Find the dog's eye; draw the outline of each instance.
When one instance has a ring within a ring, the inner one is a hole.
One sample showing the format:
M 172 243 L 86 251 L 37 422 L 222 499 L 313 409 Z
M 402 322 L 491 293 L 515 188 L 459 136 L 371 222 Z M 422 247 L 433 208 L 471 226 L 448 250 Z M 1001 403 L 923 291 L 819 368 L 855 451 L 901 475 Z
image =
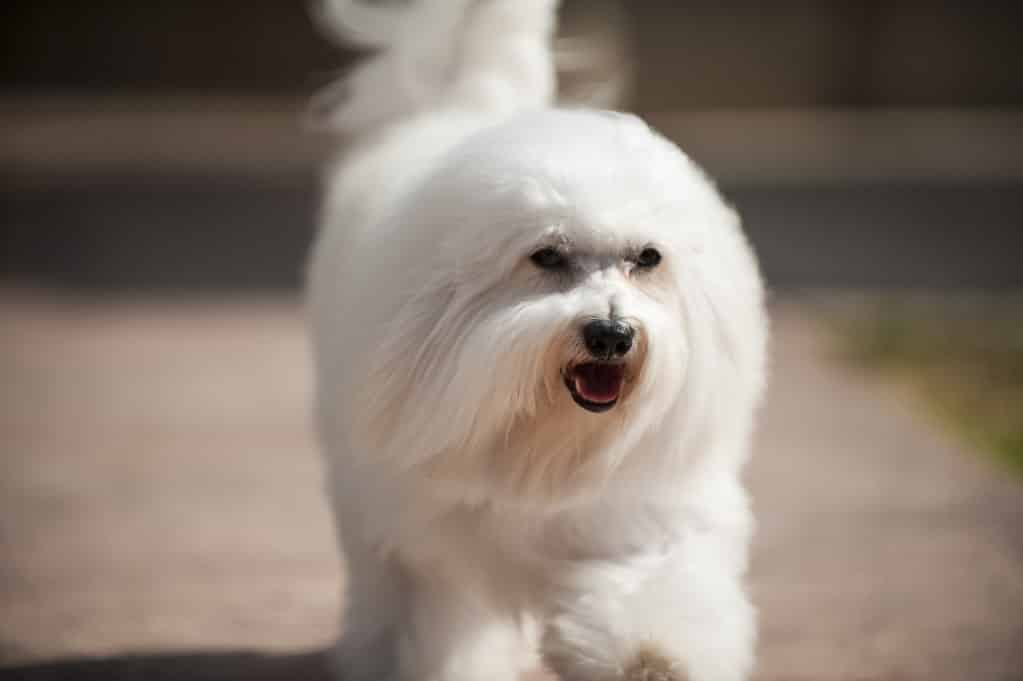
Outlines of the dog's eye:
M 563 255 L 555 249 L 549 247 L 538 250 L 530 256 L 531 261 L 537 266 L 544 269 L 555 269 L 563 267 L 566 261 Z
M 656 248 L 648 247 L 641 252 L 636 259 L 637 266 L 647 269 L 657 266 L 661 261 L 662 257 L 660 253 Z

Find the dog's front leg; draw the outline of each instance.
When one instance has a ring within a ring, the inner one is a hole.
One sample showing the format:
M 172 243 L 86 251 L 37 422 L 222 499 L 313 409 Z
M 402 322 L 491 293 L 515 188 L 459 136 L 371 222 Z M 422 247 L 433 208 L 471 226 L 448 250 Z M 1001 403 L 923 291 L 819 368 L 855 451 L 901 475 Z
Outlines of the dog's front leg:
M 456 581 L 447 576 L 409 573 L 406 601 L 407 618 L 398 637 L 399 681 L 518 681 L 522 670 L 530 661 L 525 635 L 520 622 L 513 612 L 501 608 L 483 584 L 474 584 L 468 580 Z
M 589 565 L 578 571 L 576 587 L 560 603 L 545 632 L 543 650 L 546 661 L 566 681 L 742 681 L 748 677 L 752 664 L 755 635 L 754 613 L 744 593 L 739 574 L 720 562 L 718 542 L 694 538 L 679 550 L 650 565 L 642 562 L 632 565 Z

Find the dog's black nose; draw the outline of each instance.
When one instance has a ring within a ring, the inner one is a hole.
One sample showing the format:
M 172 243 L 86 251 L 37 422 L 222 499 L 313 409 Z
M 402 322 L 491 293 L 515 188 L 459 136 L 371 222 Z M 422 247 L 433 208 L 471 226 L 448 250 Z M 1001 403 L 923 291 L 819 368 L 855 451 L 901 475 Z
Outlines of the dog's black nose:
M 620 320 L 596 320 L 586 324 L 583 328 L 583 336 L 586 347 L 594 358 L 606 360 L 622 357 L 628 353 L 632 346 L 634 331 L 631 326 Z

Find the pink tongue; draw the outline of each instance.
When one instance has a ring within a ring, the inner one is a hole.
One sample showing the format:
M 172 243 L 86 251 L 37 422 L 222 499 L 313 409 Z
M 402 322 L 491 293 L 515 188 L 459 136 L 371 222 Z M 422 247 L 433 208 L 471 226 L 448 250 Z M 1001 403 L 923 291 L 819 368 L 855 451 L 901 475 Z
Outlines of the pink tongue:
M 579 395 L 590 402 L 605 403 L 613 401 L 618 397 L 624 375 L 624 367 L 620 365 L 614 365 L 591 363 L 576 366 L 574 373 L 575 388 Z

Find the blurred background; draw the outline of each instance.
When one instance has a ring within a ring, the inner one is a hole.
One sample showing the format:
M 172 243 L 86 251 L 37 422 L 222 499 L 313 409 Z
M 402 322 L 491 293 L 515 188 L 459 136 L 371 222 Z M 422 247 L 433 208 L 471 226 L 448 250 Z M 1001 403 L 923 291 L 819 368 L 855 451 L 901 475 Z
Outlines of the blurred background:
M 1023 269 L 1017 266 L 1023 150 L 1019 109 L 1023 104 L 1023 53 L 1018 44 L 1021 14 L 1017 2 L 816 2 L 740 3 L 575 0 L 567 4 L 568 30 L 602 48 L 608 68 L 629 68 L 621 104 L 646 116 L 708 168 L 743 212 L 773 286 L 867 286 L 1014 287 L 1023 283 Z M 334 78 L 353 56 L 330 43 L 312 24 L 303 1 L 149 2 L 143 7 L 113 0 L 80 3 L 10 0 L 0 32 L 3 136 L 0 159 L 4 179 L 5 271 L 31 282 L 124 289 L 294 289 L 311 228 L 318 165 L 331 141 L 302 131 L 301 114 L 311 93 Z M 244 258 L 234 250 L 244 240 Z
M 300 0 L 6 1 L 0 35 L 0 578 L 0 677 L 33 678 L 318 678 L 322 662 L 313 652 L 336 633 L 340 577 L 307 414 L 308 378 L 299 298 L 302 264 L 314 230 L 320 165 L 337 149 L 335 141 L 303 124 L 307 101 L 360 55 L 330 42 Z M 772 291 L 776 330 L 774 387 L 751 480 L 762 521 L 752 580 L 763 612 L 762 679 L 1023 679 L 1023 208 L 1023 9 L 1017 2 L 753 2 L 568 0 L 558 43 L 571 58 L 561 76 L 566 102 L 586 97 L 641 113 L 707 169 L 742 214 Z

